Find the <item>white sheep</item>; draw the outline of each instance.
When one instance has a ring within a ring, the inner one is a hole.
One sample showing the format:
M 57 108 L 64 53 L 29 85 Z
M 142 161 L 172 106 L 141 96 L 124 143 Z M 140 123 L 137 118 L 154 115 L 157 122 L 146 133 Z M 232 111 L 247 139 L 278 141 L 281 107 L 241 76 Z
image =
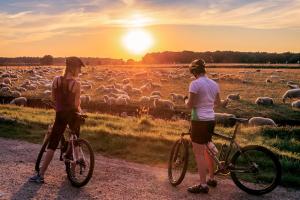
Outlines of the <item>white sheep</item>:
M 21 93 L 18 91 L 11 91 L 10 94 L 12 97 L 21 97 Z
M 255 102 L 257 105 L 273 105 L 274 103 L 273 99 L 269 97 L 258 97 Z
M 10 85 L 11 85 L 11 82 L 10 78 L 7 77 L 3 79 L 3 83 Z
M 293 102 L 292 101 L 291 105 L 294 110 L 296 110 L 300 111 L 300 100 L 298 100 Z
M 240 100 L 240 94 L 238 93 L 234 94 L 229 94 L 227 97 L 227 99 L 232 100 Z
M 151 96 L 158 95 L 158 96 L 162 96 L 160 92 L 161 91 L 153 91 L 152 93 L 151 91 Z
M 275 122 L 271 119 L 269 118 L 257 117 L 253 117 L 249 120 L 248 124 L 251 126 L 275 126 L 275 127 L 277 126 Z
M 171 110 L 174 110 L 174 103 L 169 100 L 161 99 L 155 99 L 153 105 L 155 108 L 159 108 Z
M 26 106 L 27 102 L 27 99 L 24 97 L 20 97 L 13 99 L 10 103 L 10 104 L 14 104 L 20 106 Z
M 107 95 L 104 95 L 104 102 L 107 104 L 111 105 L 116 103 L 116 98 L 115 97 L 111 97 Z
M 173 102 L 178 103 L 184 103 L 184 95 L 174 93 L 170 93 L 171 98 Z
M 291 99 L 296 98 L 300 98 L 300 88 L 296 89 L 291 89 L 285 92 L 285 93 L 282 98 L 283 100 L 283 102 L 284 104 L 287 98 Z
M 288 84 L 288 87 L 291 89 L 295 89 L 299 88 L 299 86 L 295 84 Z
M 83 104 L 87 104 L 91 101 L 91 97 L 88 95 L 81 95 L 80 98 L 81 103 Z

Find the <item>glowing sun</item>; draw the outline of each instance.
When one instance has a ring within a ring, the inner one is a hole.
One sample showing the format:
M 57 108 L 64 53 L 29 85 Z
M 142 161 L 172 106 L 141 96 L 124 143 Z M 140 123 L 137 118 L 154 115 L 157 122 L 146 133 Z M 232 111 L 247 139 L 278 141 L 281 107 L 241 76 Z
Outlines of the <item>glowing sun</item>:
M 153 44 L 153 39 L 150 33 L 144 30 L 140 29 L 133 29 L 135 30 L 130 30 L 123 38 L 123 45 L 132 53 L 137 54 L 141 54 L 143 53 L 150 48 Z

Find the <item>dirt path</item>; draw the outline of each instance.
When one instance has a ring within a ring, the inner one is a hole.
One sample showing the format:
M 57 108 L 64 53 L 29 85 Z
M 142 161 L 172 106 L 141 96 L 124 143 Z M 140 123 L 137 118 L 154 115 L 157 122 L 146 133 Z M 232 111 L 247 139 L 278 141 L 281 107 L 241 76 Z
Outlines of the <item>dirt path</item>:
M 199 194 L 195 195 L 187 193 L 186 188 L 191 185 L 197 183 L 198 179 L 197 175 L 189 174 L 185 179 L 182 184 L 175 188 L 169 185 L 167 178 L 167 174 L 166 169 L 152 167 L 145 165 L 127 162 L 122 160 L 107 158 L 100 155 L 96 155 L 96 165 L 93 177 L 90 182 L 86 187 L 79 189 L 72 187 L 69 183 L 64 172 L 63 163 L 58 161 L 58 155 L 56 155 L 54 161 L 50 166 L 48 173 L 46 175 L 46 184 L 39 185 L 26 181 L 33 173 L 35 159 L 40 146 L 22 141 L 0 139 L 0 199 L 20 199 L 24 200 L 29 199 L 144 199 L 157 199 L 161 200 L 168 199 L 232 199 L 230 200 L 239 199 L 296 199 L 300 197 L 300 191 L 283 188 L 278 188 L 269 194 L 259 197 L 249 195 L 240 190 L 229 180 L 220 180 L 217 189 L 211 189 L 209 194 Z

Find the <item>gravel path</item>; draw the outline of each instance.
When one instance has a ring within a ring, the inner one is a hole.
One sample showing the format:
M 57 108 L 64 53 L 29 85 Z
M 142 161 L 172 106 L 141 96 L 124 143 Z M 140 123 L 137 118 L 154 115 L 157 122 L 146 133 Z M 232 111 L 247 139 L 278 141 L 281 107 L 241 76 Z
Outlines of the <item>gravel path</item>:
M 167 173 L 166 169 L 128 162 L 117 159 L 106 158 L 98 154 L 96 157 L 96 162 L 94 174 L 89 184 L 80 189 L 72 187 L 67 180 L 64 170 L 63 163 L 58 161 L 58 155 L 55 156 L 54 162 L 52 162 L 46 175 L 46 184 L 40 185 L 28 182 L 28 179 L 33 173 L 35 159 L 41 145 L 32 144 L 24 141 L 8 140 L 0 138 L 0 199 L 20 199 L 24 200 L 31 199 L 112 199 L 153 199 L 157 200 L 174 199 L 228 199 L 232 200 L 239 199 L 273 199 L 299 199 L 300 195 L 300 191 L 280 187 L 275 189 L 272 193 L 259 197 L 249 195 L 237 188 L 230 180 L 219 180 L 219 186 L 215 189 L 211 189 L 209 194 L 190 194 L 185 190 L 189 186 L 198 182 L 198 176 L 194 174 L 188 174 L 182 184 L 175 188 L 170 185 L 167 180 Z

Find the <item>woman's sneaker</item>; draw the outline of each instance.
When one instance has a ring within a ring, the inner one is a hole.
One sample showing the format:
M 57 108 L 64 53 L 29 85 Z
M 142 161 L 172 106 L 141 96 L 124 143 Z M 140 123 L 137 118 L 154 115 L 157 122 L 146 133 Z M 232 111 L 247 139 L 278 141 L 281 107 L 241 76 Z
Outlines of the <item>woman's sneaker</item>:
M 217 185 L 217 181 L 214 179 L 210 179 L 207 181 L 207 185 L 212 187 L 216 187 Z
M 38 174 L 33 176 L 29 179 L 29 182 L 42 183 L 44 183 L 44 178 Z
M 192 193 L 208 193 L 209 191 L 209 190 L 208 186 L 204 186 L 200 184 L 199 185 L 195 185 L 188 188 L 187 190 Z

